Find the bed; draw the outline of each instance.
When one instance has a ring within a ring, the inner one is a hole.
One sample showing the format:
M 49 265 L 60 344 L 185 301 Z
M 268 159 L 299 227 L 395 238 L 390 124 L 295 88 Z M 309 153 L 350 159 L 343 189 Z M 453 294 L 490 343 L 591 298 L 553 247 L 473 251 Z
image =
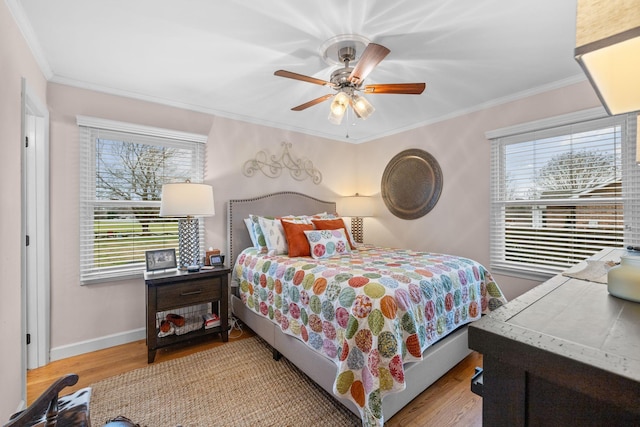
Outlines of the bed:
M 467 343 L 467 324 L 489 310 L 497 308 L 506 301 L 488 271 L 474 261 L 449 255 L 378 248 L 366 245 L 327 257 L 290 257 L 286 254 L 264 253 L 254 247 L 245 220 L 252 215 L 266 217 L 317 215 L 336 212 L 335 202 L 324 201 L 295 192 L 280 192 L 250 199 L 230 200 L 228 204 L 228 251 L 232 274 L 231 311 L 274 349 L 274 355 L 284 356 L 363 420 L 363 425 L 381 425 L 470 353 Z M 339 249 L 343 236 L 348 240 L 348 230 L 335 230 Z

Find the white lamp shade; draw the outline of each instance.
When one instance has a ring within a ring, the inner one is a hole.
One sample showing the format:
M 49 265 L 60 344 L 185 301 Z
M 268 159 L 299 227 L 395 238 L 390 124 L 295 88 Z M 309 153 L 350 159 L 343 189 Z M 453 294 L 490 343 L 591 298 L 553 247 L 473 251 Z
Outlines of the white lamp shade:
M 374 213 L 374 205 L 373 200 L 371 197 L 356 195 L 355 196 L 345 197 L 340 201 L 340 214 L 349 217 L 371 217 Z
M 210 185 L 185 182 L 186 183 L 175 183 L 163 185 L 162 190 L 160 216 L 173 216 L 177 217 L 190 216 L 211 216 L 215 214 L 214 203 L 213 190 Z
M 577 6 L 575 57 L 585 72 L 608 113 L 613 115 L 640 110 L 640 8 L 636 1 L 620 0 L 579 0 Z

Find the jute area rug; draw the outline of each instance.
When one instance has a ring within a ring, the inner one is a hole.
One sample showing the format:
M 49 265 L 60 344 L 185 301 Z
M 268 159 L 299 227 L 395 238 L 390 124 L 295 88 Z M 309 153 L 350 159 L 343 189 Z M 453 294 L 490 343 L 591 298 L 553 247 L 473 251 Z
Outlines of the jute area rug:
M 266 426 L 353 426 L 362 425 L 360 419 L 340 404 L 329 394 L 316 385 L 284 357 L 277 361 L 273 360 L 270 347 L 257 336 L 232 342 L 181 358 L 154 364 L 91 384 L 91 424 L 99 426 L 109 419 L 122 415 L 143 426 L 153 427 Z

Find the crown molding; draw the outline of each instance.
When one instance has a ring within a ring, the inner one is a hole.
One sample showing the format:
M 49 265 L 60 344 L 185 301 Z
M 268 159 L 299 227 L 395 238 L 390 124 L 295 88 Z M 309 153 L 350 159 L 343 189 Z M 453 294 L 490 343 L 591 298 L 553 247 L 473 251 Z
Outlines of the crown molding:
M 12 16 L 23 36 L 34 58 L 46 80 L 50 80 L 55 76 L 48 62 L 32 27 L 25 14 L 23 9 L 18 0 L 4 0 Z
M 135 124 L 93 117 L 79 115 L 76 117 L 78 126 L 83 126 L 100 129 L 123 132 L 145 135 L 167 138 L 171 139 L 201 143 L 206 143 L 208 136 L 204 135 L 154 127 Z
M 589 120 L 599 119 L 607 116 L 607 113 L 603 106 L 592 108 L 569 113 L 556 116 L 510 126 L 485 132 L 485 137 L 490 140 L 534 131 L 557 127 Z

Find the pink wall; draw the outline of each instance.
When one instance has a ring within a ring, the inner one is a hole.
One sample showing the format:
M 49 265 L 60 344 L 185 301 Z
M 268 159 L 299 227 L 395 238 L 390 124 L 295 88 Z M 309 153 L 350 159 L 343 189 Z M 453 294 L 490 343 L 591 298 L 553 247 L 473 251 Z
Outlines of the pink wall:
M 205 244 L 226 250 L 226 201 L 232 198 L 246 198 L 275 191 L 292 190 L 331 200 L 357 192 L 378 197 L 377 217 L 365 219 L 365 241 L 382 245 L 445 252 L 469 257 L 489 265 L 489 143 L 484 136 L 488 130 L 596 106 L 598 102 L 587 83 L 583 83 L 410 131 L 361 145 L 353 145 L 286 131 L 56 84 L 49 84 L 47 96 L 51 117 L 51 162 L 52 328 L 51 343 L 53 351 L 110 335 L 126 334 L 144 328 L 144 286 L 142 279 L 80 286 L 78 271 L 78 137 L 76 115 L 86 115 L 208 135 L 205 181 L 214 186 L 216 215 L 205 220 L 207 232 Z M 444 191 L 434 210 L 420 219 L 409 221 L 398 219 L 387 210 L 379 196 L 381 176 L 386 165 L 392 156 L 407 148 L 422 148 L 434 155 L 439 162 L 444 174 Z M 281 154 L 281 141 L 291 142 L 293 155 L 310 159 L 323 174 L 323 182 L 317 186 L 309 180 L 296 181 L 286 173 L 274 180 L 263 176 L 245 177 L 242 173 L 242 165 L 263 149 L 274 155 Z M 505 277 L 498 280 L 511 299 L 538 283 Z
M 599 106 L 599 102 L 590 85 L 587 81 L 473 113 L 360 145 L 358 169 L 359 180 L 364 183 L 361 193 L 369 195 L 377 195 L 377 217 L 365 219 L 365 240 L 372 243 L 454 254 L 471 258 L 489 267 L 489 221 L 490 143 L 485 137 L 485 132 L 509 126 Z M 441 197 L 433 210 L 420 219 L 407 221 L 397 218 L 388 211 L 380 195 L 380 185 L 383 172 L 390 159 L 401 151 L 411 148 L 420 148 L 432 154 L 438 161 L 442 170 L 444 183 Z M 511 277 L 495 276 L 496 280 L 510 300 L 540 283 Z
M 216 216 L 204 220 L 207 231 L 205 244 L 226 250 L 226 201 L 232 198 L 246 198 L 274 191 L 292 190 L 311 194 L 319 198 L 334 199 L 337 194 L 348 194 L 355 172 L 349 159 L 353 159 L 357 146 L 246 123 L 57 84 L 49 84 L 47 96 L 50 113 L 51 165 L 51 271 L 52 325 L 51 346 L 53 351 L 63 351 L 65 347 L 111 335 L 123 334 L 143 330 L 145 323 L 145 287 L 142 279 L 131 280 L 81 286 L 79 278 L 78 143 L 77 114 L 208 135 L 205 181 L 214 187 Z M 281 152 L 281 140 L 292 143 L 292 154 L 309 158 L 324 175 L 321 185 L 313 184 L 310 180 L 296 181 L 285 173 L 275 180 L 259 175 L 249 178 L 242 175 L 242 165 L 260 150 L 269 150 L 274 156 Z
M 21 348 L 24 339 L 21 329 L 21 321 L 23 314 L 21 308 L 21 249 L 23 241 L 21 233 L 21 155 L 22 151 L 21 134 L 21 78 L 25 78 L 29 86 L 43 104 L 45 100 L 46 81 L 26 44 L 5 3 L 1 2 L 0 9 L 0 142 L 2 153 L 0 160 L 0 329 L 2 331 L 2 363 L 0 363 L 0 376 L 2 383 L 0 390 L 0 423 L 4 423 L 11 414 L 15 412 L 24 397 L 21 392 L 22 377 L 26 374 L 23 370 Z

